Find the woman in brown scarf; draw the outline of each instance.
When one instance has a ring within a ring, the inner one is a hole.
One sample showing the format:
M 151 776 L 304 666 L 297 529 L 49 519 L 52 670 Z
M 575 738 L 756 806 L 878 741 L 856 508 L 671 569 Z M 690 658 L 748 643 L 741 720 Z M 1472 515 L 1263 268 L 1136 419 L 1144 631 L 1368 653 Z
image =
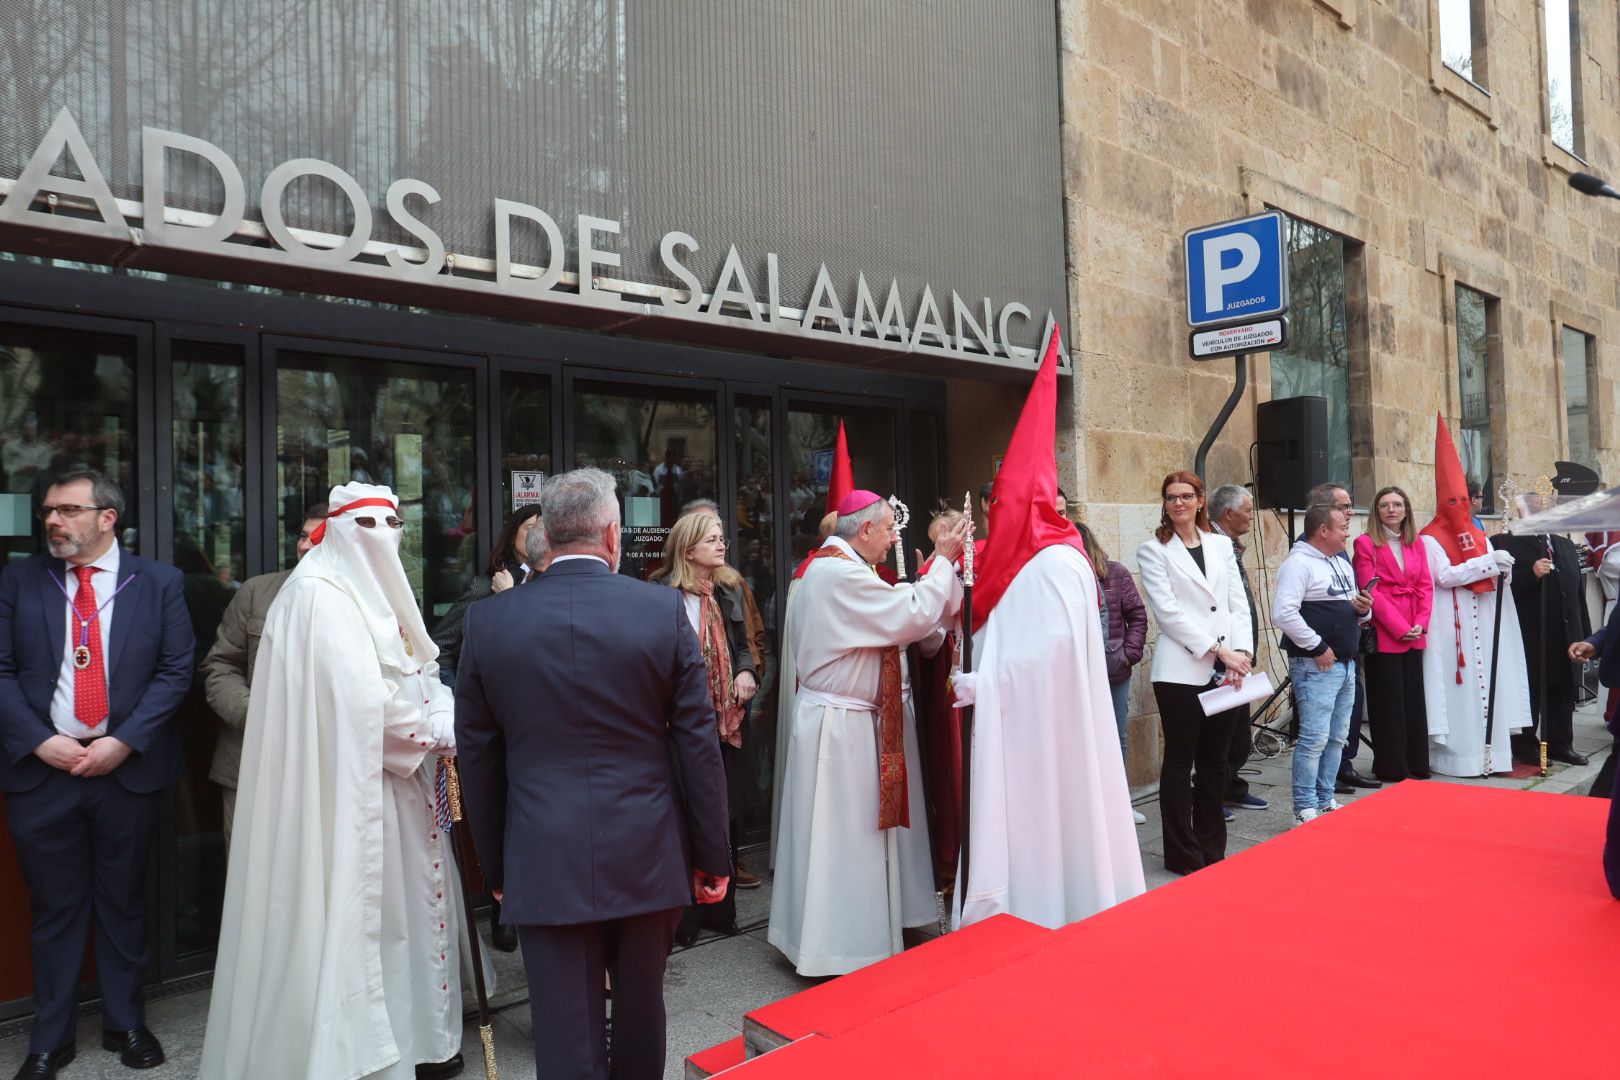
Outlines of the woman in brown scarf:
M 732 830 L 735 863 L 736 813 L 746 794 L 745 760 L 741 752 L 747 707 L 758 688 L 758 669 L 748 645 L 741 576 L 725 562 L 726 546 L 722 521 L 705 509 L 684 514 L 672 527 L 666 540 L 663 584 L 683 590 L 688 615 L 706 665 L 733 815 Z M 691 944 L 703 927 L 729 932 L 735 929 L 735 902 L 730 888 L 722 903 L 690 907 L 675 937 L 683 944 Z M 757 888 L 759 879 L 737 867 L 732 879 L 733 888 Z

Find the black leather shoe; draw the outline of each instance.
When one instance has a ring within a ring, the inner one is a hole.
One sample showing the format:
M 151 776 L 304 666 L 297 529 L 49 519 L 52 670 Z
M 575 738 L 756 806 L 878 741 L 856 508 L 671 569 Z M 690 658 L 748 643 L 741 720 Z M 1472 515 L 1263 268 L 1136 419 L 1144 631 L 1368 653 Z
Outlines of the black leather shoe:
M 1377 789 L 1383 786 L 1381 781 L 1361 775 L 1352 767 L 1341 769 L 1337 779 L 1339 783 L 1346 784 L 1353 788 L 1370 789 Z
M 14 1080 L 53 1080 L 59 1070 L 73 1061 L 76 1055 L 76 1045 L 70 1045 L 48 1053 L 28 1054 L 15 1076 Z
M 1574 750 L 1572 746 L 1550 746 L 1548 752 L 1548 760 L 1579 766 L 1589 764 L 1588 757 Z
M 418 1080 L 441 1080 L 461 1074 L 464 1069 L 464 1058 L 459 1052 L 451 1058 L 443 1062 L 418 1064 L 415 1069 L 415 1074 Z
M 148 1028 L 142 1026 L 130 1031 L 120 1032 L 103 1031 L 103 1046 L 105 1050 L 119 1052 L 122 1065 L 134 1069 L 151 1069 L 163 1064 L 165 1057 L 160 1044 Z
M 516 927 L 497 923 L 492 929 L 492 943 L 494 948 L 500 951 L 508 953 L 514 952 L 518 948 L 519 939 Z
M 1517 763 L 1533 765 L 1539 765 L 1541 760 L 1539 743 L 1533 741 L 1527 742 L 1520 740 L 1515 740 L 1512 744 L 1512 758 Z M 1552 759 L 1552 752 L 1549 748 L 1549 759 Z
M 1341 773 L 1335 780 L 1335 794 L 1353 794 L 1355 790 Z

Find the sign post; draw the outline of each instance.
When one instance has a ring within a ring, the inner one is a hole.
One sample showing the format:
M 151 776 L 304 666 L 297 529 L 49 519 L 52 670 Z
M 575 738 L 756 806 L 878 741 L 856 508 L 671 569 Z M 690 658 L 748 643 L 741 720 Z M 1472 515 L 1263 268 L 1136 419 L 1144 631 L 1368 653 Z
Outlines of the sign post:
M 1235 360 L 1235 387 L 1197 449 L 1194 472 L 1204 480 L 1208 452 L 1235 409 L 1247 385 L 1247 353 L 1281 348 L 1287 345 L 1289 293 L 1285 219 L 1280 212 L 1269 212 L 1192 229 L 1183 236 L 1190 356 L 1197 361 L 1232 355 Z

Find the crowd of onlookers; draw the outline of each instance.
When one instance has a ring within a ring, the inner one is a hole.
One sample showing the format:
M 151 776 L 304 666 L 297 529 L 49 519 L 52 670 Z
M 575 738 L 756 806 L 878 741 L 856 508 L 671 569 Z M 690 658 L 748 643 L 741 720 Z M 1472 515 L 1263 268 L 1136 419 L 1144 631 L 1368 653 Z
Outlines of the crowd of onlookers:
M 1310 491 L 1301 531 L 1278 570 L 1267 613 L 1285 660 L 1298 736 L 1293 749 L 1292 819 L 1301 824 L 1340 807 L 1337 795 L 1431 775 L 1423 663 L 1436 587 L 1408 494 L 1394 485 L 1377 491 L 1357 536 L 1350 494 L 1342 484 L 1328 483 Z M 1260 605 L 1243 558 L 1256 513 L 1251 492 L 1226 483 L 1209 492 L 1193 472 L 1173 472 L 1161 483 L 1162 517 L 1157 531 L 1137 549 L 1140 592 L 1128 568 L 1110 559 L 1090 528 L 1080 525 L 1105 601 L 1109 669 L 1122 755 L 1126 754 L 1132 673 L 1147 651 L 1149 609 L 1156 624 L 1150 679 L 1164 738 L 1159 794 L 1163 818 L 1165 867 L 1186 874 L 1224 857 L 1226 826 L 1236 811 L 1268 808 L 1242 775 L 1252 749 L 1251 705 L 1206 715 L 1198 695 L 1224 683 L 1240 683 L 1255 670 L 1262 643 Z M 1567 664 L 1538 664 L 1539 650 L 1558 655 L 1587 634 L 1584 609 L 1564 630 L 1535 623 L 1536 605 L 1546 604 L 1556 623 L 1566 593 L 1579 588 L 1579 567 L 1544 584 L 1564 538 L 1526 538 L 1532 550 L 1506 558 L 1520 538 L 1497 537 L 1492 552 L 1504 567 L 1521 560 L 1512 588 L 1522 614 L 1534 717 L 1552 760 L 1583 764 L 1571 741 L 1573 700 Z M 1540 750 L 1534 727 L 1513 737 L 1513 757 L 1534 762 Z M 1370 777 L 1354 768 L 1365 718 L 1373 751 Z M 1472 485 L 1474 515 L 1480 508 L 1478 485 Z

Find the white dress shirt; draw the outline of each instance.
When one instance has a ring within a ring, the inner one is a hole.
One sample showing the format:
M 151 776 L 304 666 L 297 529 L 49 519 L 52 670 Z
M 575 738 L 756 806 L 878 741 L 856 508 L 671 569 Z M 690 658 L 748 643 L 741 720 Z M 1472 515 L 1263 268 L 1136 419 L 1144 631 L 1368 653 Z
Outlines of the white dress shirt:
M 77 739 L 96 738 L 107 734 L 105 721 L 92 730 L 75 716 L 73 650 L 78 645 L 81 631 L 72 601 L 76 598 L 80 580 L 72 564 L 64 566 L 65 578 L 57 577 L 65 586 L 68 598 L 65 602 L 66 635 L 63 659 L 59 672 L 50 709 L 50 718 L 58 733 Z M 97 606 L 107 604 L 98 614 L 103 668 L 109 659 L 110 627 L 115 604 L 109 602 L 116 592 L 120 562 L 120 545 L 115 541 L 103 555 L 89 564 L 98 570 L 90 578 Z M 104 675 L 110 692 L 110 676 Z

